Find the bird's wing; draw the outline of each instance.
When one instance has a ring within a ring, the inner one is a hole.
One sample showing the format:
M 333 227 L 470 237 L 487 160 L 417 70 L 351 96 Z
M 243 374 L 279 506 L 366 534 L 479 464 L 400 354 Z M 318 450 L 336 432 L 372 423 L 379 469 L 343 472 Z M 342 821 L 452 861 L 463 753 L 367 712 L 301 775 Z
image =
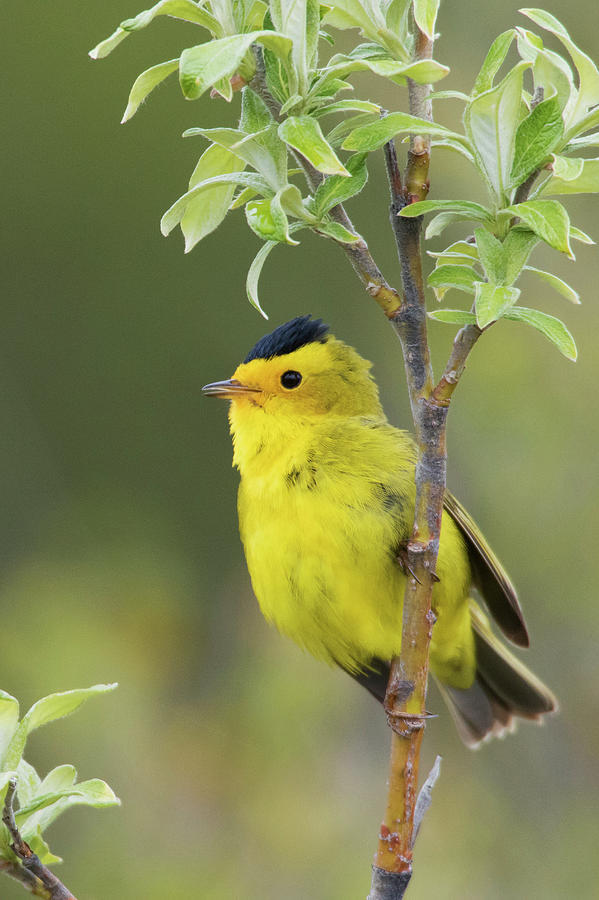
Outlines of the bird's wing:
M 464 508 L 450 492 L 445 492 L 444 507 L 458 526 L 466 542 L 474 583 L 480 592 L 491 614 L 506 636 L 519 646 L 525 647 L 529 646 L 529 638 L 523 614 L 514 588 L 505 570 L 495 555 L 476 524 Z

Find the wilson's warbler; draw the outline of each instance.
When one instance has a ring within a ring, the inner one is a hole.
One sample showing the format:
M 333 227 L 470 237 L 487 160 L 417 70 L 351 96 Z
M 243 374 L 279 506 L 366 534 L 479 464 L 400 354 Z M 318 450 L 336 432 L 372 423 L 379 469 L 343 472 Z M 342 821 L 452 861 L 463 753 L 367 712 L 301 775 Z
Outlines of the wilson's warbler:
M 231 400 L 229 417 L 234 447 L 234 463 L 241 475 L 238 503 L 240 530 L 253 587 L 264 617 L 316 657 L 341 666 L 380 700 L 384 698 L 391 658 L 400 653 L 403 597 L 406 577 L 397 555 L 409 539 L 413 520 L 415 448 L 411 435 L 388 424 L 368 363 L 352 348 L 332 336 L 321 320 L 301 316 L 277 328 L 256 344 L 229 380 L 206 385 L 203 393 Z M 429 663 L 466 744 L 474 746 L 486 737 L 509 729 L 515 716 L 536 720 L 558 707 L 552 693 L 493 635 L 487 617 L 472 596 L 477 592 L 503 632 L 517 645 L 528 646 L 528 635 L 517 597 L 509 578 L 472 519 L 453 496 L 447 492 L 433 598 L 435 616 Z

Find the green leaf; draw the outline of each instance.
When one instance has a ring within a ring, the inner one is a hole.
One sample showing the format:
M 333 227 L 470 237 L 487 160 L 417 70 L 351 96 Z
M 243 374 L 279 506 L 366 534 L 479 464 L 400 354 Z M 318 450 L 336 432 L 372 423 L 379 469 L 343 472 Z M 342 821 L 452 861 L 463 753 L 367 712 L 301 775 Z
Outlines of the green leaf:
M 493 42 L 489 50 L 477 77 L 474 85 L 473 94 L 477 95 L 485 92 L 491 89 L 493 85 L 494 79 L 505 59 L 513 41 L 515 34 L 514 28 L 499 35 Z
M 349 244 L 359 241 L 361 236 L 350 231 L 341 224 L 334 222 L 321 222 L 314 228 L 318 233 L 322 234 L 342 243 Z
M 19 716 L 19 703 L 12 695 L 0 690 L 0 766 L 1 766 L 4 756 L 17 727 Z
M 564 127 L 559 103 L 555 95 L 538 104 L 524 120 L 519 125 L 516 133 L 514 158 L 511 173 L 511 181 L 514 186 L 521 183 L 533 172 L 540 167 L 559 143 L 564 133 Z
M 463 92 L 454 90 L 446 90 L 444 91 L 434 91 L 428 98 L 432 101 L 437 100 L 454 99 L 458 99 L 464 102 L 469 102 L 471 98 L 469 95 Z
M 20 830 L 24 840 L 28 841 L 36 835 L 41 833 L 62 813 L 68 809 L 78 805 L 90 806 L 96 808 L 112 807 L 120 805 L 120 800 L 106 783 L 99 779 L 91 779 L 74 785 L 69 789 L 56 793 L 56 799 L 52 802 L 31 812 L 20 826 Z
M 262 131 L 272 125 L 274 121 L 273 117 L 265 103 L 250 87 L 246 86 L 242 91 L 241 115 L 239 125 L 239 131 L 248 134 L 254 134 Z
M 178 58 L 154 66 L 140 74 L 134 83 L 130 92 L 126 109 L 121 122 L 122 125 L 129 120 L 135 113 L 141 104 L 153 89 L 178 68 L 179 62 Z
M 267 257 L 278 242 L 274 241 L 267 241 L 258 252 L 253 261 L 248 272 L 246 280 L 246 290 L 247 296 L 252 306 L 268 321 L 268 316 L 263 309 L 259 301 L 258 288 L 259 279 L 262 269 Z
M 476 228 L 475 233 L 476 243 L 478 250 L 478 256 L 486 274 L 490 282 L 497 284 L 504 284 L 506 273 L 506 257 L 503 245 L 497 238 L 484 228 Z
M 256 31 L 246 34 L 239 34 L 215 40 L 184 50 L 180 58 L 179 77 L 182 91 L 187 100 L 195 100 L 222 78 L 229 78 L 237 72 L 246 54 L 253 43 L 257 42 L 267 47 L 281 59 L 286 62 L 292 46 L 290 39 L 283 35 L 272 31 Z
M 579 150 L 591 147 L 599 146 L 599 132 L 595 132 L 588 135 L 585 135 L 579 138 L 574 139 L 569 143 L 564 152 L 578 152 Z
M 525 266 L 524 270 L 535 274 L 548 284 L 562 296 L 574 304 L 580 304 L 580 296 L 573 288 L 560 278 L 554 274 L 531 266 Z
M 347 135 L 357 128 L 375 121 L 379 118 L 378 114 L 365 113 L 361 113 L 344 120 L 337 124 L 326 136 L 327 140 L 331 146 L 336 147 L 340 146 Z
M 413 203 L 408 205 L 401 210 L 400 215 L 408 218 L 417 217 L 436 210 L 441 210 L 459 213 L 462 216 L 471 219 L 481 221 L 492 221 L 492 216 L 486 208 L 479 204 L 471 201 L 433 200 L 426 200 Z
M 520 321 L 530 325 L 546 336 L 550 341 L 556 345 L 562 354 L 572 361 L 577 361 L 577 350 L 575 342 L 570 332 L 562 321 L 541 311 L 522 307 L 514 307 L 503 316 L 512 321 Z
M 17 784 L 17 793 L 20 807 L 27 806 L 40 791 L 42 782 L 34 767 L 32 766 L 22 758 L 19 763 L 16 770 Z
M 28 735 L 34 730 L 50 722 L 69 715 L 73 713 L 92 696 L 105 693 L 115 689 L 117 684 L 100 684 L 87 688 L 52 694 L 38 701 L 31 707 L 23 718 L 15 732 L 6 752 L 4 762 L 5 767 L 15 769 L 21 759 Z
M 552 177 L 556 178 L 562 181 L 573 181 L 579 178 L 583 171 L 585 160 L 581 158 L 570 158 L 563 156 L 553 155 L 551 165 Z
M 594 245 L 596 243 L 590 236 L 580 229 L 575 226 L 570 225 L 570 238 L 576 240 L 584 244 L 590 245 Z
M 519 289 L 511 287 L 481 282 L 477 282 L 475 304 L 477 325 L 482 329 L 503 316 L 516 302 L 521 293 Z
M 342 145 L 344 149 L 368 152 L 378 149 L 399 134 L 424 134 L 440 136 L 447 136 L 466 144 L 464 137 L 444 127 L 405 113 L 396 112 L 390 114 L 383 118 L 357 128 L 349 135 Z
M 211 187 L 207 187 L 188 201 L 183 212 L 180 223 L 185 240 L 185 253 L 189 253 L 201 239 L 215 230 L 226 217 L 236 187 L 235 183 L 213 183 Z M 189 185 L 190 191 L 195 187 L 218 175 L 240 173 L 245 167 L 245 163 L 230 151 L 214 143 L 202 155 L 190 179 Z
M 523 267 L 526 263 L 534 247 L 539 241 L 539 237 L 532 231 L 521 226 L 516 226 L 511 228 L 503 243 L 506 264 L 505 279 L 505 283 L 509 285 L 513 284 L 517 279 Z
M 565 178 L 555 175 L 546 182 L 541 191 L 541 195 L 559 195 L 585 193 L 595 193 L 599 191 L 599 158 L 580 160 L 582 164 L 578 176 Z M 575 162 L 575 159 L 569 162 Z
M 317 170 L 325 174 L 337 174 L 349 177 L 349 173 L 338 158 L 332 148 L 326 140 L 317 122 L 309 116 L 288 117 L 279 127 L 278 132 L 281 139 L 304 156 Z
M 313 205 L 315 215 L 321 217 L 333 207 L 358 194 L 366 184 L 368 177 L 366 162 L 367 154 L 356 154 L 348 160 L 346 168 L 351 177 L 336 175 L 330 176 L 321 183 L 314 196 Z
M 54 792 L 67 789 L 71 787 L 75 784 L 77 776 L 77 771 L 73 765 L 65 764 L 60 766 L 56 767 L 47 774 L 41 783 L 41 789 L 45 792 Z
M 132 33 L 146 27 L 158 16 L 167 15 L 200 25 L 208 29 L 217 37 L 221 37 L 222 29 L 216 18 L 191 0 L 162 0 L 152 8 L 141 12 L 134 18 L 125 20 L 110 37 L 98 44 L 94 49 L 89 52 L 89 56 L 94 59 L 104 58 Z
M 532 63 L 533 67 L 533 77 L 535 88 L 542 89 L 545 97 L 555 95 L 566 121 L 573 104 L 576 100 L 577 92 L 574 84 L 572 71 L 566 61 L 558 54 L 544 47 L 541 38 L 534 33 L 522 28 L 518 28 L 518 49 L 522 59 Z
M 428 255 L 438 260 L 437 264 L 448 263 L 452 259 L 469 261 L 469 264 L 474 264 L 478 258 L 478 253 L 476 245 L 467 241 L 461 240 L 452 243 L 444 251 L 426 251 Z
M 446 227 L 459 221 L 467 221 L 473 218 L 471 214 L 457 211 L 444 211 L 433 217 L 427 226 L 425 233 L 426 240 L 430 240 L 443 232 Z
M 246 134 L 241 130 L 226 128 L 192 128 L 185 131 L 183 137 L 200 135 L 232 152 L 238 157 L 256 169 L 271 188 L 273 193 L 287 183 L 287 149 L 284 143 L 278 138 L 277 125 L 272 125 L 255 134 Z
M 509 184 L 514 157 L 515 137 L 520 120 L 522 101 L 523 73 L 531 64 L 522 62 L 515 66 L 497 87 L 476 96 L 467 106 L 465 112 L 466 131 L 478 166 L 499 199 L 503 197 Z
M 298 92 L 303 98 L 308 92 L 309 81 L 308 76 L 316 51 L 320 21 L 320 12 L 318 0 L 275 0 L 271 5 L 271 12 L 274 28 L 292 40 L 292 62 L 298 81 Z
M 287 243 L 289 234 L 287 217 L 282 210 L 279 203 L 274 204 L 268 199 L 248 201 L 245 208 L 246 218 L 251 229 L 263 240 Z
M 469 324 L 476 324 L 476 317 L 473 313 L 462 310 L 448 309 L 440 309 L 427 312 L 429 318 L 443 323 L 464 325 Z
M 531 230 L 550 246 L 559 251 L 567 254 L 570 258 L 574 258 L 569 239 L 569 216 L 560 202 L 551 200 L 532 200 L 507 207 L 505 211 L 520 218 Z
M 455 288 L 471 294 L 475 294 L 475 284 L 479 278 L 471 266 L 463 265 L 455 265 L 441 264 L 435 268 L 428 278 L 428 284 L 434 288 Z M 442 291 L 442 295 L 447 291 Z
M 252 188 L 247 187 L 240 190 L 229 206 L 229 210 L 232 211 L 239 208 L 259 194 L 259 192 Z
M 207 191 L 216 186 L 242 185 L 248 186 L 269 197 L 273 194 L 267 183 L 261 176 L 254 173 L 238 172 L 231 173 L 214 176 L 196 185 L 179 198 L 163 215 L 160 225 L 162 234 L 166 236 L 181 222 L 189 205 Z
M 367 101 L 356 99 L 350 100 L 341 100 L 331 103 L 316 110 L 311 115 L 317 118 L 330 114 L 344 112 L 347 110 L 366 112 L 372 115 L 380 116 L 381 107 L 371 101 Z
M 589 108 L 599 104 L 599 71 L 591 58 L 577 47 L 562 24 L 550 13 L 542 9 L 526 8 L 519 11 L 538 25 L 553 34 L 567 49 L 573 61 L 578 73 L 579 81 L 578 97 L 572 115 L 573 122 L 582 118 Z
M 414 19 L 420 30 L 430 39 L 434 39 L 435 33 L 434 31 L 440 3 L 440 0 L 414 0 Z

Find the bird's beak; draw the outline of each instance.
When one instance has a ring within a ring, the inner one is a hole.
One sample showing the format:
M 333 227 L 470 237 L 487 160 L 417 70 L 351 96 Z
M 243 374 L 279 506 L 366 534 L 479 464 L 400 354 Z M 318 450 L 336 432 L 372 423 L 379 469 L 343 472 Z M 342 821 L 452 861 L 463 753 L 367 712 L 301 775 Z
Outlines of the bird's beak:
M 246 396 L 260 392 L 259 388 L 253 388 L 243 384 L 234 379 L 229 379 L 222 381 L 208 384 L 202 387 L 202 391 L 205 395 L 219 397 L 225 399 L 234 399 L 241 396 Z

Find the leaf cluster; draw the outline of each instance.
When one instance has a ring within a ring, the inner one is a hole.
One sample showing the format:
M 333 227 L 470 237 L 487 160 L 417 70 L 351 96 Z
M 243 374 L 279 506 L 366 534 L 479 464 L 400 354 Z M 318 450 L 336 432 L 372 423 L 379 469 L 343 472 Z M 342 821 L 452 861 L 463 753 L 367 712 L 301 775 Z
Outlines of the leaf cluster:
M 439 301 L 452 288 L 473 296 L 472 312 L 443 309 L 428 314 L 437 320 L 454 324 L 476 323 L 482 329 L 501 318 L 528 323 L 543 333 L 571 360 L 577 357 L 572 335 L 561 321 L 538 310 L 516 306 L 522 290 L 515 285 L 523 271 L 532 273 L 573 303 L 579 303 L 578 293 L 555 274 L 526 265 L 532 250 L 542 242 L 573 260 L 572 240 L 593 243 L 587 235 L 571 224 L 567 210 L 555 196 L 599 191 L 599 160 L 580 157 L 581 150 L 599 145 L 599 111 L 599 71 L 593 61 L 575 45 L 560 21 L 542 9 L 521 10 L 531 21 L 558 40 L 571 59 L 545 47 L 541 36 L 525 28 L 510 29 L 493 41 L 470 95 L 444 91 L 432 96 L 436 100 L 456 99 L 464 103 L 463 132 L 454 132 L 435 123 L 428 128 L 433 145 L 458 152 L 468 160 L 487 187 L 488 203 L 484 205 L 468 201 L 428 200 L 412 204 L 401 212 L 406 217 L 436 212 L 425 233 L 428 238 L 440 235 L 449 224 L 466 219 L 477 224 L 472 240 L 454 243 L 438 254 L 429 282 Z M 396 136 L 426 131 L 424 123 L 402 113 L 393 113 L 377 122 L 360 126 L 345 139 L 344 148 L 355 151 L 371 152 Z M 519 58 L 499 82 L 495 83 L 515 40 Z
M 243 93 L 238 127 L 189 128 L 184 137 L 199 137 L 209 142 L 191 176 L 188 189 L 165 213 L 160 226 L 165 235 L 180 225 L 188 252 L 223 221 L 229 211 L 243 207 L 248 225 L 264 243 L 250 267 L 247 280 L 248 298 L 261 311 L 257 284 L 265 260 L 277 244 L 297 245 L 297 233 L 305 229 L 347 245 L 362 239 L 335 215 L 338 205 L 354 198 L 366 185 L 368 154 L 397 138 L 426 133 L 436 148 L 453 150 L 467 159 L 487 189 L 488 203 L 481 204 L 466 200 L 427 200 L 406 206 L 401 215 L 414 217 L 434 212 L 425 234 L 430 239 L 458 220 L 477 223 L 467 251 L 452 244 L 438 255 L 429 283 L 440 301 L 451 287 L 473 296 L 471 311 L 445 309 L 429 313 L 436 320 L 455 323 L 474 322 L 482 329 L 501 318 L 526 322 L 548 336 L 569 359 L 577 356 L 573 340 L 564 323 L 540 311 L 517 306 L 521 291 L 516 283 L 524 271 L 534 274 L 574 303 L 579 295 L 556 275 L 527 265 L 536 244 L 543 243 L 573 259 L 572 241 L 593 242 L 572 224 L 559 196 L 599 191 L 599 160 L 580 155 L 599 141 L 599 69 L 573 42 L 563 25 L 546 11 L 530 8 L 520 12 L 562 46 L 563 54 L 546 47 L 540 34 L 523 27 L 507 30 L 493 42 L 469 95 L 449 90 L 433 94 L 433 103 L 456 99 L 464 105 L 460 131 L 401 112 L 387 113 L 368 98 L 339 99 L 339 93 L 355 90 L 350 77 L 366 70 L 398 85 L 435 82 L 446 75 L 449 69 L 434 59 L 414 59 L 413 20 L 425 34 L 433 37 L 439 0 L 275 0 L 164 0 L 126 21 L 90 53 L 95 58 L 106 56 L 124 39 L 164 15 L 180 18 L 208 32 L 207 41 L 185 48 L 178 58 L 156 65 L 139 76 L 131 91 L 123 121 L 129 120 L 154 87 L 176 70 L 184 97 L 193 101 L 207 93 L 230 101 L 237 90 Z M 334 41 L 331 29 L 352 29 L 364 39 L 348 52 L 322 54 Z M 515 45 L 518 60 L 500 77 L 510 51 Z
M 96 778 L 77 783 L 77 771 L 71 764 L 64 764 L 55 768 L 42 779 L 33 767 L 23 757 L 28 735 L 43 725 L 74 713 L 88 698 L 114 690 L 114 685 L 97 685 L 87 688 L 52 694 L 37 701 L 19 721 L 19 702 L 8 693 L 0 690 L 0 809 L 3 805 L 9 783 L 14 777 L 19 808 L 15 812 L 16 823 L 22 837 L 44 864 L 60 862 L 60 858 L 52 853 L 43 836 L 46 829 L 64 811 L 76 805 L 85 805 L 99 808 L 118 805 L 120 801 L 104 781 Z M 0 821 L 0 859 L 16 863 L 18 859 L 11 848 L 12 840 L 5 825 Z
M 361 237 L 332 219 L 330 210 L 358 194 L 367 182 L 366 153 L 355 153 L 343 162 L 336 151 L 346 135 L 357 125 L 379 120 L 381 106 L 366 99 L 338 99 L 340 92 L 354 90 L 347 78 L 365 70 L 404 86 L 408 78 L 422 82 L 436 81 L 449 71 L 435 60 L 413 61 L 409 16 L 411 8 L 424 29 L 433 29 L 439 0 L 390 0 L 352 0 L 323 4 L 313 0 L 207 0 L 161 0 L 155 6 L 122 23 L 113 34 L 90 52 L 93 58 L 103 58 L 131 34 L 142 29 L 161 16 L 174 16 L 208 31 L 208 40 L 183 50 L 179 58 L 160 63 L 139 75 L 132 88 L 122 122 L 131 118 L 152 90 L 177 69 L 184 97 L 194 101 L 209 91 L 229 101 L 237 89 L 243 94 L 238 128 L 190 128 L 184 137 L 200 137 L 210 142 L 192 173 L 188 189 L 162 217 L 161 227 L 165 236 L 179 224 L 184 235 L 186 253 L 221 223 L 229 211 L 244 207 L 248 226 L 265 242 L 249 270 L 247 282 L 248 299 L 261 311 L 257 287 L 263 263 L 276 243 L 297 244 L 296 233 L 304 228 L 342 243 L 353 243 Z M 335 53 L 323 62 L 319 58 L 322 47 L 334 43 L 328 28 L 357 29 L 367 42 L 358 44 L 349 54 Z M 297 167 L 297 159 L 311 167 L 315 175 L 308 191 L 293 180 L 303 169 Z M 338 120 L 334 126 L 324 126 L 331 116 Z M 263 80 L 261 92 L 255 83 L 258 78 Z

